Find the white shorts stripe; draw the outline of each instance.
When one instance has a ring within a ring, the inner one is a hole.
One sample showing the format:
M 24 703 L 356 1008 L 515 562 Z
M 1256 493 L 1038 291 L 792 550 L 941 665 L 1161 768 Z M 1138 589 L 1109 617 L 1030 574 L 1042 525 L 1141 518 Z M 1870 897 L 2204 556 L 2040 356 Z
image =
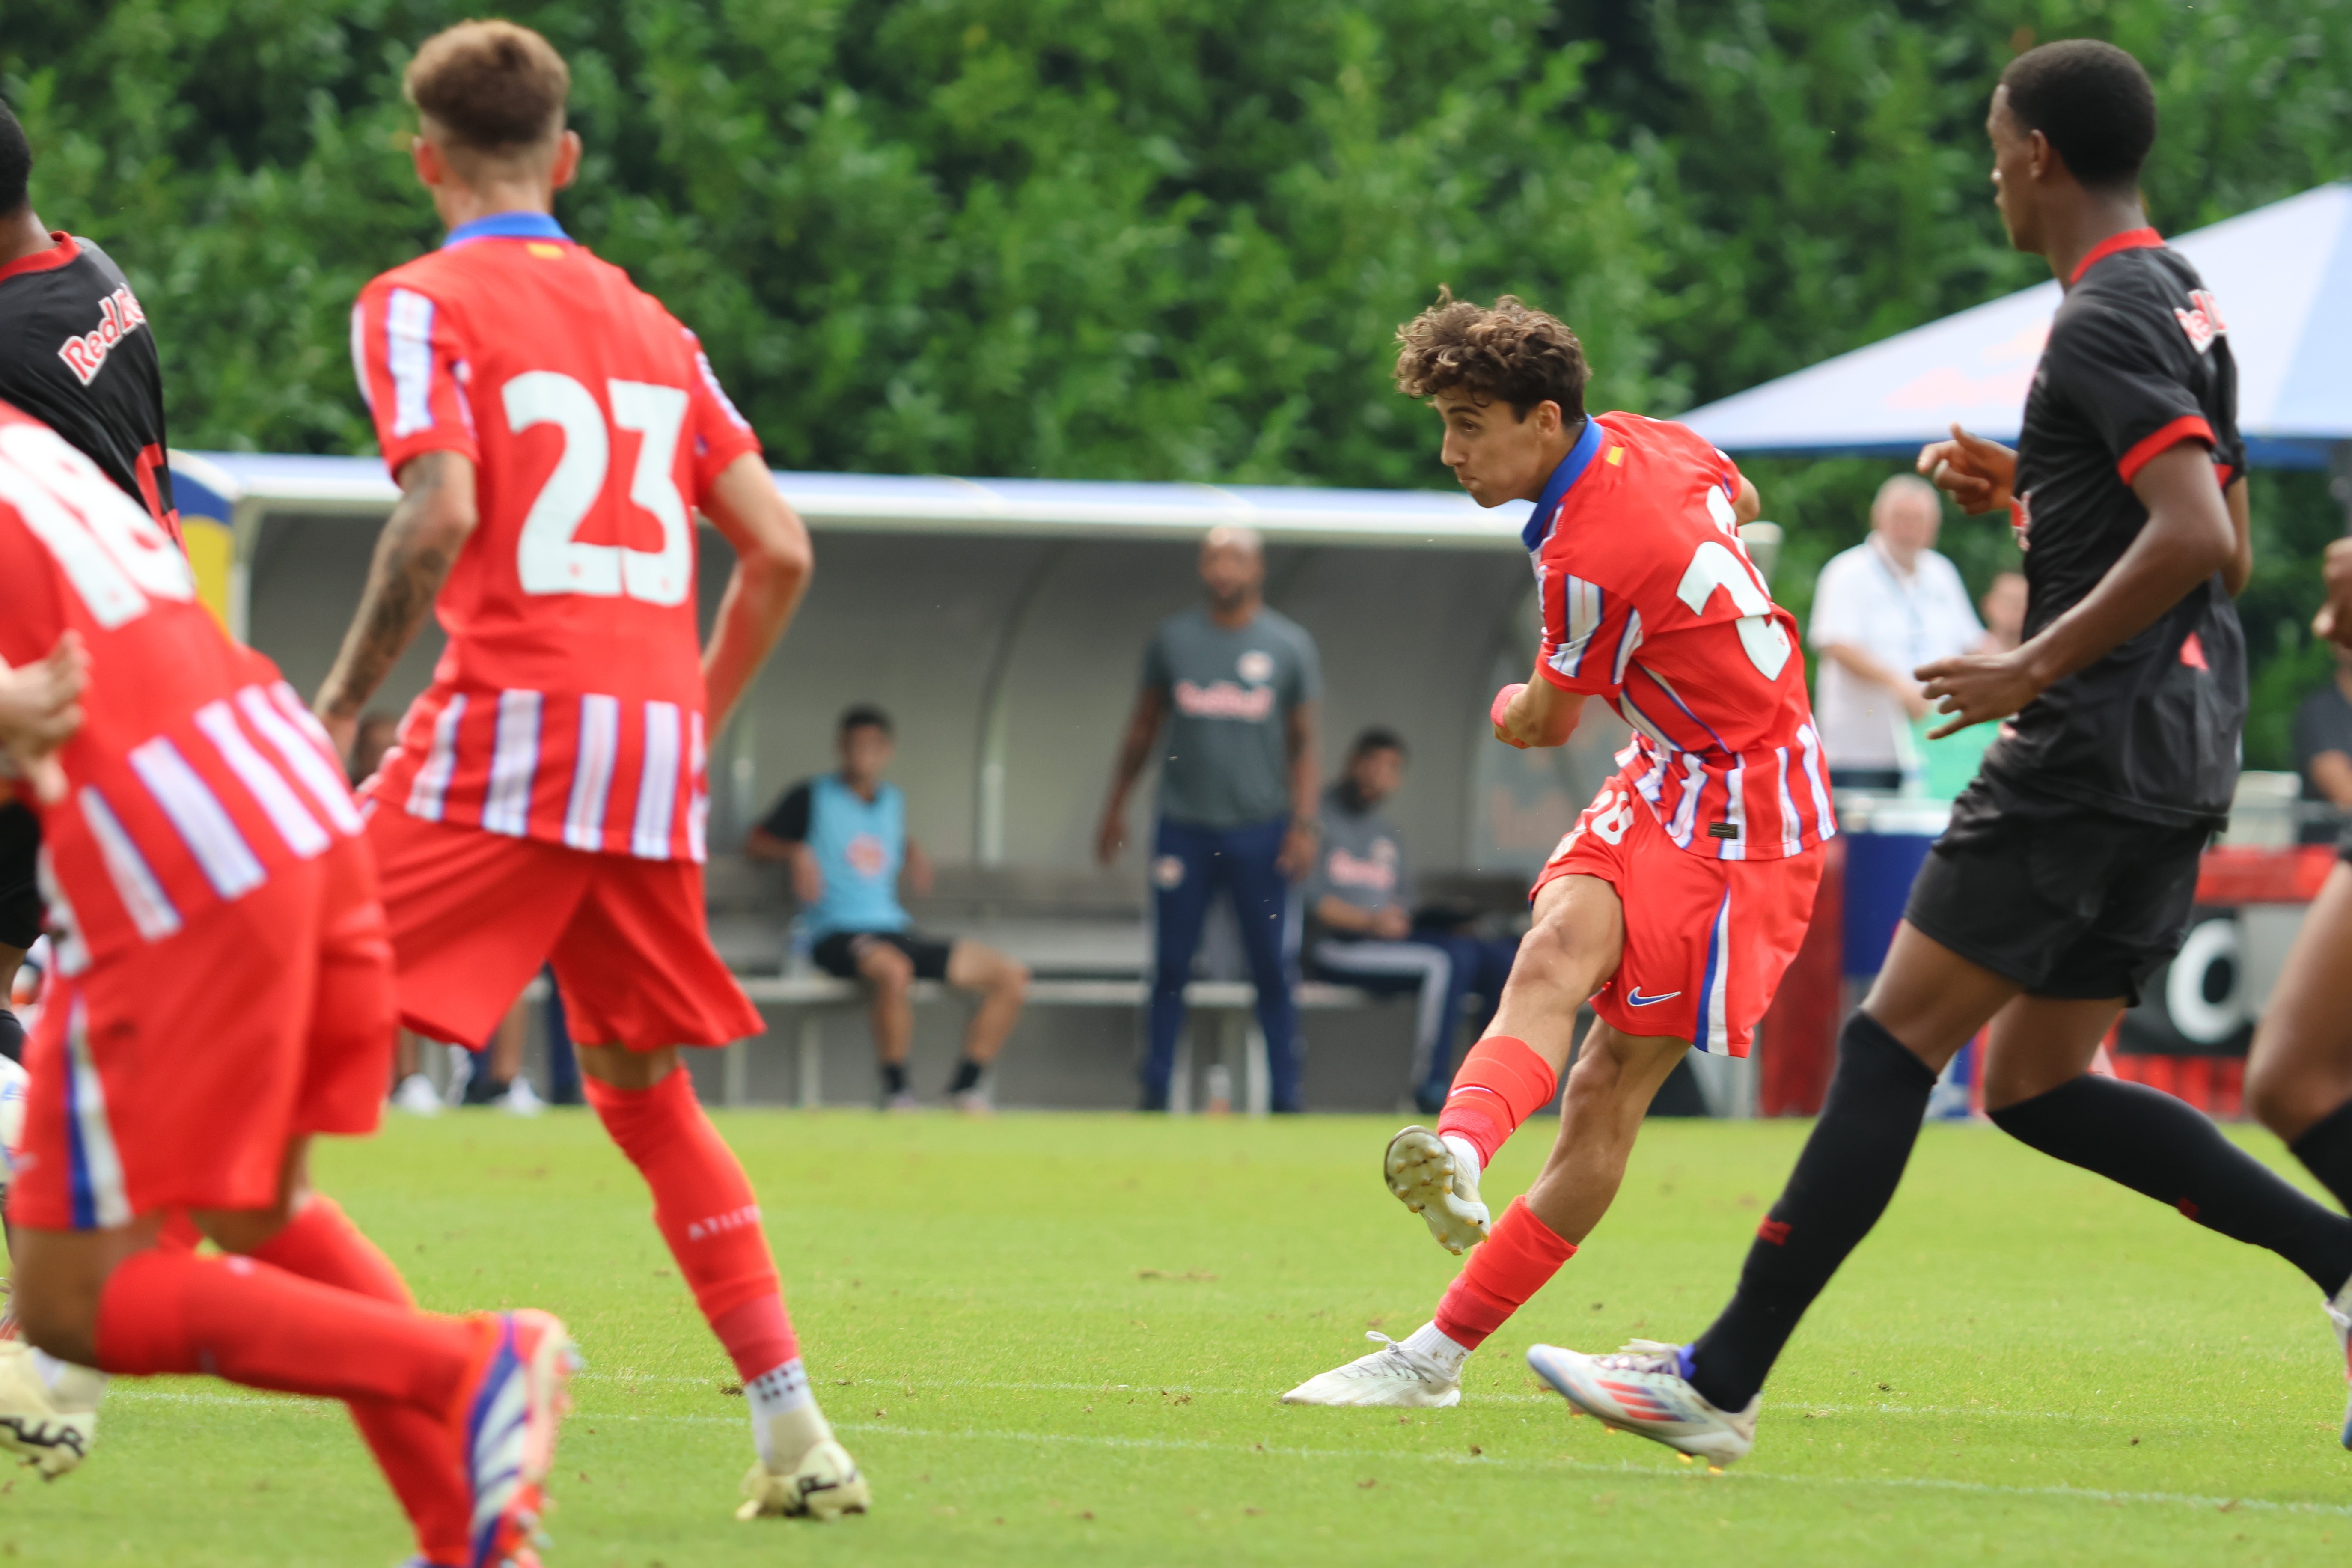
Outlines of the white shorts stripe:
M 631 849 L 635 858 L 660 860 L 672 859 L 672 830 L 680 767 L 680 712 L 677 704 L 662 701 L 645 702 L 645 741 Z
M 574 772 L 562 834 L 563 842 L 572 847 L 593 852 L 604 848 L 604 830 L 618 749 L 620 706 L 618 700 L 608 695 L 586 694 L 582 697 Z
M 447 790 L 455 773 L 457 735 L 467 707 L 467 698 L 462 693 L 453 694 L 435 721 L 428 752 L 413 782 L 406 807 L 408 814 L 428 821 L 442 822 L 446 812 Z
M 219 898 L 226 901 L 235 900 L 267 881 L 267 872 L 219 800 L 168 738 L 158 736 L 128 752 L 127 760 L 179 835 Z
M 77 1228 L 113 1229 L 126 1225 L 134 1217 L 128 1201 L 121 1158 L 107 1114 L 103 1083 L 89 1047 L 85 1003 L 76 995 L 68 1019 L 67 1039 L 69 1057 L 69 1109 L 79 1132 L 74 1143 L 74 1218 Z
M 77 796 L 85 821 L 96 841 L 113 886 L 141 936 L 148 942 L 160 941 L 182 930 L 181 917 L 120 820 L 96 786 L 84 785 Z
M 300 858 L 315 858 L 332 843 L 329 834 L 305 808 L 289 781 L 265 760 L 247 737 L 226 700 L 215 700 L 196 710 L 193 720 L 268 816 L 289 849 Z
M 1728 1046 L 1727 1001 L 1727 973 L 1731 965 L 1730 933 L 1728 915 L 1730 890 L 1727 886 L 1718 908 L 1710 939 L 1715 959 L 1704 1006 L 1705 1042 L 1702 1048 L 1713 1051 L 1724 1051 Z
M 709 807 L 703 714 L 697 710 L 688 711 L 689 753 L 688 786 L 689 792 L 687 822 L 688 855 L 696 865 L 707 862 L 707 825 Z
M 395 402 L 393 435 L 397 437 L 429 429 L 435 424 L 430 397 L 433 366 L 431 342 L 435 307 L 430 298 L 401 288 L 390 292 L 385 319 L 386 357 L 394 384 Z
M 291 705 L 306 722 L 310 719 L 289 687 L 279 681 L 268 690 L 255 685 L 236 693 L 238 710 L 278 754 L 286 766 L 340 833 L 356 837 L 364 827 L 345 781 L 320 745 L 283 710 Z
M 508 689 L 498 694 L 494 749 L 481 818 L 483 830 L 518 837 L 527 836 L 539 749 L 542 697 L 537 690 Z

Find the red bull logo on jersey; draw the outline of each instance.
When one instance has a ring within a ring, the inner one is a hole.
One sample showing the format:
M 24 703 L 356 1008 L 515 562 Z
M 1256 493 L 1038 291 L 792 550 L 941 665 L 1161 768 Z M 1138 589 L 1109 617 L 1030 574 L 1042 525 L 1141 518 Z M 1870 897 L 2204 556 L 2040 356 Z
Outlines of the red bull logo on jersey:
M 1173 687 L 1173 697 L 1178 710 L 1188 717 L 1264 721 L 1273 714 L 1276 689 L 1266 684 L 1245 689 L 1230 680 L 1219 680 L 1204 686 L 1187 680 L 1178 680 Z
M 2209 351 L 2214 340 L 2227 331 L 2215 298 L 2209 290 L 2198 289 L 2189 293 L 2190 310 L 2175 309 L 2174 314 L 2197 352 L 2201 354 Z
M 146 321 L 143 311 L 129 288 L 123 285 L 100 302 L 101 321 L 98 328 L 86 334 L 68 337 L 57 353 L 83 385 L 88 386 L 103 367 L 114 347 Z

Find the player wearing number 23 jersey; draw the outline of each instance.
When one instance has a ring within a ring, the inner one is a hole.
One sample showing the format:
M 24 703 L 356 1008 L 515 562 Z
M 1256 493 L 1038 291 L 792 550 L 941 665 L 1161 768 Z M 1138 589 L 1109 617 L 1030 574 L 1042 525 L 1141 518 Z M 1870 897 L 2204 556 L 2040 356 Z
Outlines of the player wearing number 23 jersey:
M 1524 533 L 1538 583 L 1545 626 L 1539 675 L 1561 689 L 1602 698 L 1633 730 L 1619 769 L 1559 847 L 1536 885 L 1575 873 L 1612 881 L 1625 909 L 1623 963 L 1592 1002 L 1598 1015 L 1628 1035 L 1682 1037 L 1698 1048 L 1746 1055 L 1754 1025 L 1804 934 L 1821 868 L 1813 850 L 1836 831 L 1792 617 L 1772 602 L 1737 531 L 1733 508 L 1740 476 L 1727 458 L 1685 426 L 1616 412 L 1592 416 L 1538 500 Z
M 695 510 L 724 468 L 760 445 L 717 382 L 693 335 L 622 272 L 572 242 L 547 214 L 510 211 L 457 226 L 440 248 L 371 281 L 352 312 L 352 353 L 387 464 L 395 472 L 424 453 L 450 451 L 473 465 L 479 522 L 451 568 L 436 605 L 448 645 L 378 773 L 363 786 L 401 963 L 403 1014 L 421 1032 L 475 1044 L 485 1037 L 539 963 L 551 955 L 579 1038 L 641 1046 L 718 1044 L 758 1030 L 757 1017 L 709 946 L 700 907 L 707 808 L 705 693 L 697 629 Z

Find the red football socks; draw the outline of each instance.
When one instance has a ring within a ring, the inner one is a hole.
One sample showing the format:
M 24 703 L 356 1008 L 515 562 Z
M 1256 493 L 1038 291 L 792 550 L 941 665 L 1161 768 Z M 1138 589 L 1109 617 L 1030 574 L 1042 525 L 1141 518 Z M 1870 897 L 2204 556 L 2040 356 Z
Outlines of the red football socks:
M 645 1177 L 655 1201 L 654 1217 L 702 1312 L 746 1381 L 765 1374 L 799 1353 L 782 1299 L 781 1283 L 765 1241 L 755 1196 L 737 1158 L 702 1112 L 687 1071 L 679 1067 L 646 1090 L 621 1089 L 589 1078 L 583 1084 L 585 1095 L 616 1144 Z
M 1460 1136 L 1478 1150 L 1482 1170 L 1490 1164 L 1496 1151 L 1526 1119 L 1550 1102 L 1557 1089 L 1557 1075 L 1547 1062 L 1520 1038 L 1496 1036 L 1482 1039 L 1470 1049 L 1456 1074 L 1438 1122 L 1439 1134 Z
M 1578 1249 L 1536 1217 L 1522 1198 L 1515 1198 L 1491 1230 L 1487 1240 L 1472 1250 L 1469 1260 L 1442 1300 L 1433 1319 L 1439 1331 L 1466 1350 L 1477 1347 L 1551 1278 Z
M 355 1424 L 415 1528 L 419 1547 L 428 1563 L 458 1562 L 468 1554 L 471 1499 L 443 1421 L 408 1405 L 368 1400 L 348 1405 Z M 353 1226 L 331 1199 L 314 1194 L 294 1218 L 252 1257 L 303 1279 L 407 1309 L 414 1303 L 403 1279 L 386 1257 Z
M 208 1373 L 253 1387 L 354 1402 L 374 1400 L 411 1406 L 438 1420 L 447 1420 L 486 1342 L 485 1329 L 477 1322 L 426 1314 L 309 1280 L 246 1257 L 205 1257 L 169 1248 L 148 1248 L 117 1265 L 100 1295 L 96 1339 L 99 1369 L 117 1374 Z

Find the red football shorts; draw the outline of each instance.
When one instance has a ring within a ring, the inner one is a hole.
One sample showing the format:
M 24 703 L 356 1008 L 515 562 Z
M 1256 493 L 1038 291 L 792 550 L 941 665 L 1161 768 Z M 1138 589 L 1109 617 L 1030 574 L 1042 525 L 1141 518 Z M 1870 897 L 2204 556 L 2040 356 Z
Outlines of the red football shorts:
M 644 860 L 426 821 L 379 802 L 368 824 L 395 956 L 400 1020 L 421 1036 L 476 1047 L 485 1044 L 531 977 L 551 962 L 572 1037 L 577 1043 L 651 1050 L 668 1046 L 719 1046 L 762 1032 L 763 1023 L 709 942 L 701 866 L 693 862 Z
M 1679 849 L 1622 773 L 1603 786 L 1541 871 L 1530 897 L 1561 876 L 1586 875 L 1612 883 L 1623 906 L 1624 946 L 1620 966 L 1590 1004 L 1599 1017 L 1627 1036 L 1680 1037 L 1697 1048 L 1740 1057 L 1748 1055 L 1755 1024 L 1764 1014 L 1809 925 L 1824 857 L 1817 847 L 1794 857 L 1766 860 L 1722 860 Z
M 23 1144 L 6 1206 L 12 1223 L 47 1230 L 110 1228 L 158 1209 L 257 1210 L 275 1203 L 289 1142 L 307 1134 L 365 1134 L 376 1126 L 391 1068 L 394 1025 L 392 954 L 368 853 L 359 842 L 342 839 L 317 859 L 290 866 L 236 901 L 208 911 L 170 937 L 57 982 L 27 1047 L 29 1087 Z

